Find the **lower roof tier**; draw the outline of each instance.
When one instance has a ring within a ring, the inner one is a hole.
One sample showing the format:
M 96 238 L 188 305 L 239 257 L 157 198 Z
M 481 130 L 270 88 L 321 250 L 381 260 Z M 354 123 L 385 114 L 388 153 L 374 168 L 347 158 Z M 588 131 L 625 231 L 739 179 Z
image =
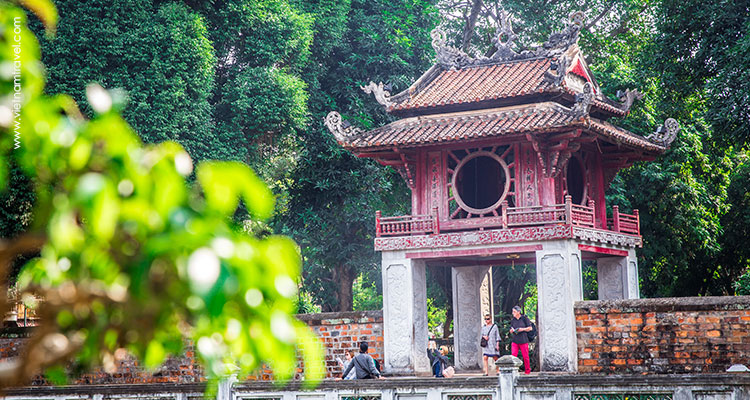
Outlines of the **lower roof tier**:
M 645 153 L 656 154 L 665 152 L 666 146 L 588 115 L 584 111 L 566 107 L 556 102 L 545 102 L 536 104 L 463 112 L 427 115 L 402 119 L 368 132 L 359 132 L 348 137 L 340 144 L 354 152 L 386 150 L 394 148 L 409 148 L 426 146 L 444 143 L 468 142 L 496 137 L 507 137 L 581 130 L 592 139 L 599 137 L 604 141 L 620 146 L 625 146 Z

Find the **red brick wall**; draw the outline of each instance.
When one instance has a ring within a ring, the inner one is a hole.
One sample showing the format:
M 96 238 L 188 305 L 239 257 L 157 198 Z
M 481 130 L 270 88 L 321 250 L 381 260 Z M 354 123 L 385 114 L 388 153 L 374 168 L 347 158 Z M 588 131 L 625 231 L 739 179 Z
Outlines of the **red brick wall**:
M 339 377 L 342 371 L 336 360 L 337 356 L 343 359 L 345 350 L 354 350 L 357 354 L 359 341 L 367 341 L 370 347 L 369 354 L 383 364 L 383 322 L 382 311 L 309 314 L 303 314 L 296 316 L 308 325 L 321 339 L 325 348 L 326 377 Z M 171 358 L 155 372 L 145 371 L 134 357 L 127 357 L 117 363 L 117 370 L 113 373 L 97 372 L 82 375 L 73 382 L 77 384 L 118 384 L 151 383 L 186 383 L 201 382 L 205 380 L 204 372 L 196 359 L 192 346 L 187 346 L 183 356 Z M 3 358 L 16 356 L 22 351 L 30 331 L 29 328 L 14 328 L 5 330 L 0 337 L 0 363 Z M 251 379 L 269 380 L 273 379 L 272 371 L 262 367 Z M 31 383 L 38 386 L 48 384 L 41 376 Z M 302 371 L 300 367 L 295 378 L 302 378 Z
M 296 317 L 306 323 L 321 339 L 324 344 L 326 377 L 340 377 L 342 371 L 336 359 L 337 357 L 345 360 L 345 350 L 353 350 L 355 354 L 359 352 L 359 342 L 367 340 L 369 347 L 369 354 L 383 365 L 383 351 L 384 347 L 383 330 L 383 315 L 381 310 L 374 311 L 328 313 L 308 314 L 301 314 Z M 265 368 L 255 376 L 249 379 L 269 380 L 273 379 L 272 371 Z M 296 379 L 300 379 L 303 371 L 299 368 Z
M 608 374 L 722 372 L 734 364 L 750 365 L 750 296 L 730 297 L 704 297 L 576 302 L 575 309 L 578 351 L 578 373 L 603 373 Z

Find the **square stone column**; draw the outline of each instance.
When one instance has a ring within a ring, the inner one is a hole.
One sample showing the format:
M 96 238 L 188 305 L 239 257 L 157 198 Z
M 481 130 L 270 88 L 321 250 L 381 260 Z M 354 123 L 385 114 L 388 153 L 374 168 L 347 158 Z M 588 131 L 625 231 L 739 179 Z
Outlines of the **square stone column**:
M 570 240 L 543 241 L 543 249 L 536 251 L 536 261 L 538 296 L 539 351 L 542 371 L 558 371 L 577 372 L 577 345 L 573 302 L 582 300 L 582 293 L 581 254 L 576 241 Z
M 461 370 L 481 368 L 481 349 L 480 345 L 482 317 L 481 286 L 489 268 L 477 266 L 469 267 L 452 267 L 452 273 L 454 322 L 454 355 L 456 368 Z
M 382 251 L 383 307 L 384 329 L 384 373 L 410 373 L 421 372 L 430 373 L 429 361 L 426 354 L 428 343 L 425 262 L 406 258 L 404 251 Z
M 597 260 L 597 275 L 598 299 L 603 300 L 626 299 L 636 299 L 640 298 L 638 278 L 638 271 L 636 254 L 634 249 L 629 249 L 627 256 L 602 257 Z

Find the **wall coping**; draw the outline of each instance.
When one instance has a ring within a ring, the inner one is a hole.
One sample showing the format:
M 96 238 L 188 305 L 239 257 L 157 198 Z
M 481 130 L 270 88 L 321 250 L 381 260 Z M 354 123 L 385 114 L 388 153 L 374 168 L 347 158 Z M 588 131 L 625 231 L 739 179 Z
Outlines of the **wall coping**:
M 700 373 L 678 374 L 634 374 L 630 375 L 622 374 L 614 375 L 592 374 L 570 374 L 542 373 L 530 376 L 517 376 L 517 386 L 538 388 L 544 386 L 572 386 L 580 392 L 585 392 L 588 386 L 600 388 L 610 386 L 634 388 L 632 387 L 644 386 L 649 388 L 660 387 L 685 386 L 704 386 L 731 385 L 750 386 L 750 372 L 735 372 L 733 373 Z
M 550 387 L 571 386 L 576 392 L 586 392 L 594 388 L 598 391 L 611 386 L 617 393 L 626 388 L 630 390 L 637 388 L 656 390 L 678 387 L 714 387 L 750 386 L 750 372 L 738 373 L 659 374 L 635 375 L 609 375 L 550 373 L 541 373 L 528 376 L 520 375 L 516 377 L 516 387 L 539 390 Z M 498 386 L 498 377 L 471 376 L 446 379 L 419 377 L 388 378 L 384 380 L 323 380 L 315 388 L 306 388 L 303 382 L 293 381 L 283 384 L 273 381 L 248 381 L 238 382 L 233 385 L 233 390 L 241 392 L 275 392 L 335 390 L 345 392 L 381 391 L 391 389 L 426 389 L 437 388 L 495 390 Z M 45 386 L 23 387 L 8 389 L 4 392 L 4 396 L 38 396 L 112 394 L 185 393 L 203 393 L 206 388 L 204 383 L 157 383 L 153 384 L 116 384 L 61 386 Z
M 662 312 L 685 311 L 710 311 L 733 310 L 741 310 L 750 309 L 750 296 L 707 296 L 705 297 L 683 297 L 663 298 L 616 300 L 601 300 L 579 301 L 575 302 L 574 309 L 576 314 L 618 312 Z
M 357 311 L 335 312 L 301 314 L 294 315 L 298 320 L 309 323 L 314 322 L 341 320 L 352 320 L 347 322 L 339 322 L 338 324 L 344 323 L 357 322 L 363 318 L 383 318 L 383 310 L 368 310 L 366 311 Z
M 14 396 L 31 396 L 35 397 L 42 396 L 71 395 L 83 394 L 84 395 L 103 394 L 136 395 L 148 393 L 204 393 L 206 389 L 206 383 L 150 383 L 148 384 L 111 384 L 89 385 L 51 386 L 31 386 L 5 389 L 3 393 L 3 397 Z

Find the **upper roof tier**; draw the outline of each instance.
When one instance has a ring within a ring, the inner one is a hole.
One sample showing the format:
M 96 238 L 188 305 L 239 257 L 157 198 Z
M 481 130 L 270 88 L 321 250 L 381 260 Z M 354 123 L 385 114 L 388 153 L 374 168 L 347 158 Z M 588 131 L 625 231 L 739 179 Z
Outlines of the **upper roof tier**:
M 431 34 L 438 61 L 406 90 L 392 96 L 385 85 L 372 83 L 362 88 L 366 93 L 373 93 L 376 99 L 390 113 L 403 119 L 366 133 L 348 125 L 333 111 L 326 120 L 326 125 L 344 147 L 359 151 L 390 147 L 412 147 L 459 140 L 469 141 L 492 136 L 522 134 L 532 131 L 548 131 L 570 129 L 583 129 L 607 142 L 651 153 L 662 153 L 674 139 L 678 128 L 677 122 L 671 119 L 654 134 L 644 138 L 606 122 L 608 118 L 626 116 L 634 100 L 642 98 L 641 94 L 633 90 L 618 93 L 621 102 L 613 101 L 603 95 L 577 44 L 579 31 L 583 25 L 583 13 L 571 13 L 569 25 L 563 30 L 552 34 L 547 41 L 535 49 L 519 52 L 513 50 L 516 36 L 512 31 L 508 15 L 502 12 L 503 25 L 495 43 L 496 51 L 491 57 L 472 58 L 457 48 L 446 45 L 445 34 L 437 29 Z

